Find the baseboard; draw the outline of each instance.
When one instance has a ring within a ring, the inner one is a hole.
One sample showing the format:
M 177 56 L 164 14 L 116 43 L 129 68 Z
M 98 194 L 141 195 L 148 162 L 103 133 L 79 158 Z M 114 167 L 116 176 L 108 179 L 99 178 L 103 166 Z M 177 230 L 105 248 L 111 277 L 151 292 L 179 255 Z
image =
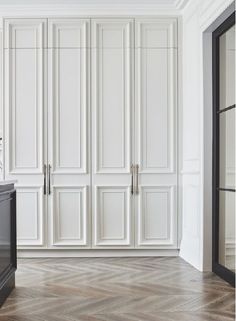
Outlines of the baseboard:
M 179 250 L 172 250 L 174 249 L 166 250 L 152 250 L 146 249 L 148 250 L 17 250 L 18 258 L 39 258 L 43 257 L 48 258 L 59 257 L 57 258 L 74 257 L 143 257 L 150 256 L 154 257 L 167 256 L 179 256 Z

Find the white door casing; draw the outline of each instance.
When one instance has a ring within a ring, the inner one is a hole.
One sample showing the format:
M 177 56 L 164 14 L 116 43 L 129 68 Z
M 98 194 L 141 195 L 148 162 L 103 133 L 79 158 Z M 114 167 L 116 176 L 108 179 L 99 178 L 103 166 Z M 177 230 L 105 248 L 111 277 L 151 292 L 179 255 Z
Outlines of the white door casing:
M 46 223 L 46 200 L 43 194 L 44 170 L 43 165 L 47 157 L 47 114 L 46 101 L 44 93 L 46 86 L 46 69 L 47 71 L 45 46 L 47 38 L 46 32 L 47 24 L 47 19 L 7 19 L 4 26 L 5 30 L 4 36 L 5 82 L 5 168 L 6 178 L 13 179 L 17 179 L 17 225 L 18 245 L 26 247 L 37 246 L 41 247 L 46 245 L 45 225 Z
M 177 247 L 177 238 L 176 187 L 177 183 L 176 160 L 177 129 L 176 124 L 177 100 L 177 23 L 176 19 L 161 19 L 157 20 L 145 19 L 136 19 L 135 68 L 135 95 L 136 99 L 135 106 L 135 163 L 139 165 L 139 190 L 136 196 L 136 205 L 135 209 L 136 217 L 136 247 L 156 247 L 160 248 L 173 247 Z
M 51 167 L 51 195 L 49 195 L 49 224 L 50 246 L 55 247 L 88 247 L 90 244 L 90 231 L 89 227 L 91 223 L 90 214 L 90 130 L 89 121 L 90 117 L 89 86 L 90 77 L 89 58 L 90 19 L 49 19 L 48 37 L 49 41 L 48 45 L 49 65 L 49 104 L 48 113 L 49 117 L 48 146 L 48 163 Z
M 132 161 L 132 150 L 133 146 L 132 137 L 133 123 L 132 125 L 133 113 L 133 46 L 134 42 L 133 29 L 133 19 L 94 19 L 91 26 L 92 30 L 92 37 L 91 41 L 92 53 L 92 96 L 93 164 L 92 176 L 93 196 L 93 247 L 109 247 L 128 248 L 133 246 L 133 208 L 131 200 L 131 189 L 130 191 L 131 177 L 130 168 Z

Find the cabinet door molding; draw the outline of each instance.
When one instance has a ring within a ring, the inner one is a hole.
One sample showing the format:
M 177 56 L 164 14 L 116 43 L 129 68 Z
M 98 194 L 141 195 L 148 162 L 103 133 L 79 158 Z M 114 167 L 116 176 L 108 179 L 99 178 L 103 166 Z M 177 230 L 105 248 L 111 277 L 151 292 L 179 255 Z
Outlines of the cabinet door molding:
M 130 246 L 131 242 L 132 232 L 131 223 L 132 217 L 132 213 L 130 195 L 130 188 L 126 186 L 95 186 L 95 200 L 94 217 L 95 237 L 94 244 L 98 246 Z
M 133 131 L 133 47 L 133 19 L 94 19 L 92 23 L 92 81 L 93 149 L 93 174 L 92 178 L 93 192 L 93 246 L 96 247 L 104 246 L 133 247 L 133 239 L 131 229 L 133 222 L 133 208 L 129 209 L 123 204 L 131 201 L 130 187 L 131 179 L 130 165 L 132 161 Z M 110 203 L 113 198 L 115 204 L 113 213 Z M 105 199 L 105 203 L 101 203 L 102 195 Z M 117 222 L 117 226 L 113 226 L 113 222 Z M 101 213 L 104 209 L 105 214 Z M 120 190 L 122 185 L 122 193 Z
M 38 48 L 38 49 L 47 47 L 47 19 L 21 19 L 18 18 L 14 19 L 6 19 L 4 22 L 5 35 L 4 39 L 4 47 L 7 49 L 19 49 L 34 48 Z
M 88 223 L 89 225 L 88 213 L 87 187 L 73 186 L 54 186 L 53 201 L 52 210 L 53 220 L 52 229 L 53 241 L 53 245 L 60 246 L 86 246 L 88 241 L 87 229 Z
M 17 189 L 17 235 L 18 245 L 23 247 L 28 246 L 41 246 L 45 245 L 45 227 L 46 229 L 45 220 L 45 213 L 46 207 L 45 200 L 43 196 L 43 188 L 40 186 L 19 186 L 18 184 Z
M 121 19 L 115 18 L 111 19 L 107 18 L 108 19 L 92 19 L 91 26 L 92 30 L 91 37 L 91 48 L 104 48 L 111 49 L 120 48 L 118 49 L 132 48 L 134 45 L 134 19 L 127 19 L 123 18 Z
M 167 246 L 175 246 L 175 238 L 176 234 L 175 230 L 176 226 L 176 199 L 175 186 L 140 186 L 140 194 L 139 198 L 137 222 L 138 228 L 137 242 L 138 246 L 152 246 L 156 247 Z
M 137 145 L 137 163 L 140 164 L 140 171 L 147 173 L 174 173 L 176 169 L 176 113 L 177 91 L 177 53 L 176 49 L 158 48 L 141 48 L 136 50 L 136 107 Z
M 177 48 L 177 31 L 178 33 L 177 24 L 177 18 L 170 18 L 148 19 L 147 18 L 141 19 L 136 18 L 135 23 L 135 36 L 136 34 L 135 44 L 136 48 Z
M 135 80 L 135 163 L 139 165 L 139 193 L 136 198 L 135 206 L 136 220 L 136 247 L 139 248 L 177 248 L 177 200 L 176 194 L 177 190 L 177 88 L 177 23 L 176 19 L 160 19 L 156 20 L 148 19 L 136 19 Z
M 5 47 L 4 51 L 5 65 L 5 97 L 5 136 L 6 140 L 5 149 L 5 173 L 6 179 L 15 179 L 19 182 L 16 186 L 18 207 L 17 216 L 19 217 L 18 226 L 19 245 L 23 247 L 29 247 L 33 246 L 44 247 L 46 240 L 46 232 L 44 224 L 46 220 L 46 212 L 47 208 L 43 193 L 44 175 L 44 164 L 47 160 L 47 98 L 44 93 L 47 92 L 47 69 L 45 47 L 47 37 L 46 33 L 47 19 L 9 19 L 4 22 L 5 34 Z
M 48 83 L 48 95 L 49 99 L 48 110 L 48 164 L 52 166 L 51 171 L 51 179 L 52 195 L 48 195 L 49 205 L 49 247 L 88 247 L 90 244 L 90 196 L 90 129 L 90 84 L 90 61 L 88 45 L 89 45 L 89 19 L 49 19 L 49 38 L 48 61 L 49 78 Z M 67 213 L 65 209 L 65 203 L 70 209 L 68 216 L 70 221 L 67 222 Z M 70 200 L 74 206 L 69 205 Z
M 66 19 L 58 18 L 48 19 L 48 48 L 90 48 L 90 19 L 76 19 L 72 18 Z

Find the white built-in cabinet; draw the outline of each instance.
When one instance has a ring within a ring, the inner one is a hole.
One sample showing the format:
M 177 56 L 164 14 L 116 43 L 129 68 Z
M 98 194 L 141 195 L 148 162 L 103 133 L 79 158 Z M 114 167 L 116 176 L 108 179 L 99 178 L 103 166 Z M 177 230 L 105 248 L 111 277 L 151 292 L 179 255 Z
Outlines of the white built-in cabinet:
M 48 224 L 49 246 L 78 246 L 85 247 L 91 244 L 89 234 L 91 224 L 90 215 L 90 181 L 91 177 L 90 170 L 90 92 L 90 64 L 90 19 L 48 19 L 48 26 L 48 139 L 48 166 L 51 166 L 51 190 L 48 199 Z
M 92 126 L 93 130 L 92 149 L 93 153 L 92 180 L 93 214 L 92 218 L 93 222 L 93 245 L 98 247 L 111 246 L 134 247 L 134 198 L 131 194 L 131 165 L 134 161 L 133 149 L 134 107 L 134 80 L 133 76 L 134 52 L 134 24 L 132 19 L 94 19 L 91 24 L 92 36 L 91 43 L 92 73 L 92 92 L 91 96 L 92 108 Z
M 17 178 L 17 226 L 18 244 L 20 248 L 82 249 L 87 248 L 107 249 L 112 248 L 125 249 L 140 248 L 173 249 L 177 248 L 177 79 L 177 20 L 173 18 L 93 18 L 65 18 L 31 19 L 6 19 L 4 24 L 5 96 L 5 167 L 6 178 Z
M 17 224 L 18 246 L 44 246 L 46 243 L 46 235 L 45 231 L 46 225 L 47 199 L 44 195 L 44 163 L 47 158 L 47 66 L 47 53 L 45 49 L 47 42 L 47 19 L 17 19 L 5 22 L 4 43 L 5 79 L 4 83 L 5 93 L 5 171 L 7 177 L 16 177 L 18 181 L 17 190 Z
M 165 19 L 159 21 L 149 19 L 137 20 L 135 26 L 135 98 L 135 133 L 134 137 L 135 151 L 135 163 L 139 165 L 139 192 L 135 200 L 136 212 L 135 218 L 136 220 L 136 247 L 155 246 L 171 246 L 176 245 L 177 227 L 177 205 L 176 198 L 177 176 L 176 168 L 177 152 L 176 148 L 177 144 L 176 116 L 177 108 L 177 34 L 176 21 Z

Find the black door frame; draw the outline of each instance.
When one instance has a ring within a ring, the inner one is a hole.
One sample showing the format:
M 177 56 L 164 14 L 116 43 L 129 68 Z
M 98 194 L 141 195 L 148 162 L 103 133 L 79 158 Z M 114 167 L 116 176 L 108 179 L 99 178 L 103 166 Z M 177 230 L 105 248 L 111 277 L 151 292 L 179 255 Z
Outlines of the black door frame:
M 212 270 L 218 275 L 229 283 L 235 287 L 235 273 L 225 267 L 219 263 L 219 155 L 220 157 L 219 144 L 219 100 L 220 79 L 219 64 L 219 37 L 229 29 L 235 24 L 235 11 L 212 33 L 212 77 L 213 99 L 213 137 L 212 160 L 212 227 Z M 235 105 L 227 107 L 227 109 L 235 108 Z

